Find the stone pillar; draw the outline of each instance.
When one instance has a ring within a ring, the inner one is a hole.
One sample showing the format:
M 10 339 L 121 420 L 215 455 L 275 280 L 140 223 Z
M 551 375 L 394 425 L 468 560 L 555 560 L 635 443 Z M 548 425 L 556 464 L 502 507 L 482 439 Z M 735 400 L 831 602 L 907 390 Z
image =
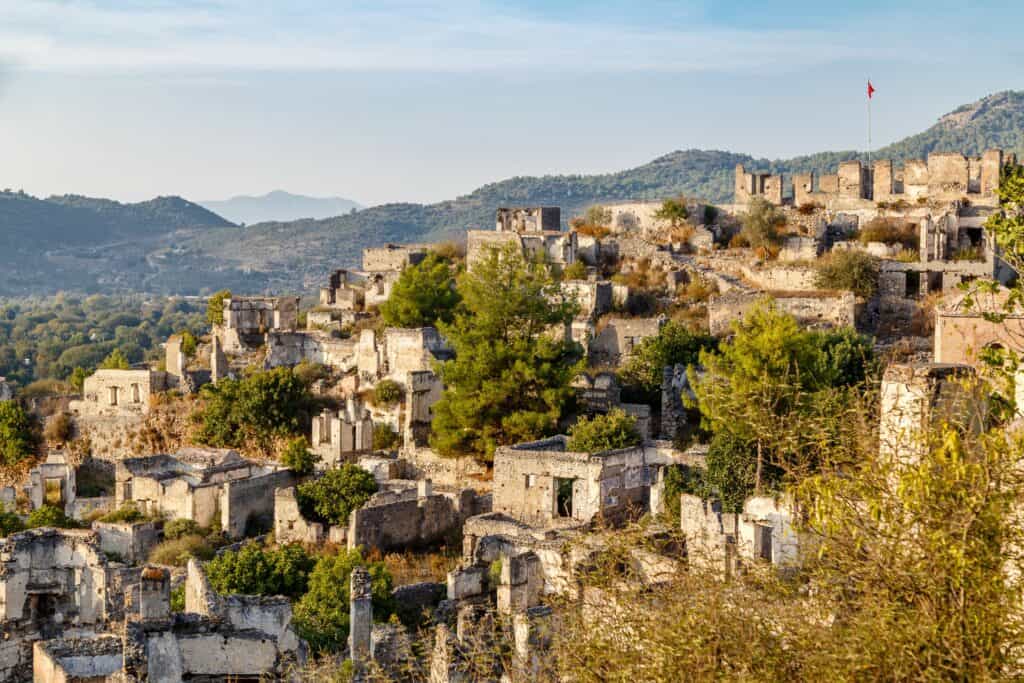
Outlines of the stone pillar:
M 170 618 L 170 575 L 168 570 L 152 566 L 146 566 L 142 571 L 139 589 L 139 619 L 144 620 L 160 620 Z
M 998 149 L 990 149 L 983 153 L 981 164 L 981 193 L 985 195 L 993 195 L 999 187 L 1000 177 L 1001 171 L 1004 163 L 1002 150 Z
M 165 345 L 165 360 L 166 372 L 177 379 L 180 385 L 183 378 L 186 365 L 186 361 L 185 356 L 182 350 L 182 339 L 180 335 L 175 334 L 168 338 Z
M 370 657 L 371 652 L 372 606 L 371 581 L 369 573 L 365 567 L 360 566 L 353 569 L 350 579 L 350 628 L 349 645 L 350 657 L 357 672 L 364 668 Z
M 424 499 L 432 495 L 432 483 L 430 479 L 422 479 L 417 481 L 417 495 L 418 499 Z
M 888 201 L 893 193 L 893 164 L 891 160 L 878 160 L 874 162 L 873 195 L 873 201 Z
M 211 372 L 211 380 L 215 385 L 219 380 L 228 376 L 228 364 L 222 348 L 221 342 L 217 333 L 212 333 L 211 338 L 212 345 L 211 350 L 210 362 Z

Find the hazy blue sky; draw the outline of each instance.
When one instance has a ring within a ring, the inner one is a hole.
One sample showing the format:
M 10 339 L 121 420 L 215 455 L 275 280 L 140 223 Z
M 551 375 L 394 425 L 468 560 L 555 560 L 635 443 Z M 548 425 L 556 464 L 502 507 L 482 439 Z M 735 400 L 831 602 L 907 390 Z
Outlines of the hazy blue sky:
M 735 2 L 403 1 L 341 2 L 225 0 L 219 2 L 0 0 L 0 187 L 23 188 L 32 194 L 77 193 L 135 200 L 166 193 L 207 200 L 280 188 L 306 194 L 345 196 L 364 203 L 441 200 L 511 175 L 613 171 L 637 165 L 677 148 L 718 148 L 772 157 L 865 146 L 865 78 L 870 75 L 878 91 L 873 105 L 875 146 L 924 129 L 945 111 L 994 91 L 1024 87 L 1023 2 L 879 2 L 760 2 L 752 9 Z

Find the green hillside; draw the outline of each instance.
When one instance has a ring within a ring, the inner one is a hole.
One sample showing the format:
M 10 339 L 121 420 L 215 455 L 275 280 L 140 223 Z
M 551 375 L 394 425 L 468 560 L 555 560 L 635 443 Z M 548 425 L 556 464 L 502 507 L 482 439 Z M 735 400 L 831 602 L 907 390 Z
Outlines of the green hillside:
M 672 152 L 636 168 L 598 175 L 521 176 L 487 184 L 460 198 L 430 205 L 400 203 L 381 205 L 334 218 L 264 223 L 237 229 L 215 214 L 179 198 L 161 198 L 135 205 L 73 196 L 41 200 L 13 193 L 0 194 L 0 247 L 8 247 L 0 258 L 0 267 L 13 268 L 18 277 L 16 285 L 0 285 L 0 294 L 79 289 L 90 291 L 141 291 L 192 294 L 224 287 L 251 292 L 312 290 L 333 268 L 358 266 L 362 248 L 386 242 L 431 241 L 462 237 L 466 229 L 491 227 L 495 209 L 503 205 L 554 205 L 562 207 L 564 221 L 593 204 L 629 200 L 655 200 L 681 193 L 719 203 L 731 201 L 735 164 L 777 173 L 834 172 L 841 161 L 859 157 L 856 151 L 827 152 L 781 160 L 760 159 L 724 151 L 686 150 Z M 931 151 L 956 151 L 977 155 L 990 146 L 1024 152 L 1024 92 L 1002 92 L 964 106 L 944 116 L 928 130 L 873 152 L 873 157 L 900 160 L 925 157 Z

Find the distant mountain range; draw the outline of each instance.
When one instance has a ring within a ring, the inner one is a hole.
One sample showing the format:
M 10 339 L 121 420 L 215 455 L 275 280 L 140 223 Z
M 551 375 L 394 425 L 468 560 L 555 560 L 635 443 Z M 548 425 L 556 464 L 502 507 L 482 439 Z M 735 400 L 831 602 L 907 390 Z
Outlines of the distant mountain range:
M 222 216 L 235 223 L 246 224 L 273 221 L 289 221 L 306 218 L 321 219 L 346 214 L 354 210 L 363 209 L 362 205 L 352 200 L 339 197 L 313 197 L 293 194 L 280 190 L 275 190 L 261 196 L 238 196 L 223 200 L 213 200 L 199 201 L 198 204 Z
M 503 205 L 561 205 L 565 221 L 593 204 L 636 199 L 658 200 L 681 192 L 715 202 L 731 201 L 734 165 L 777 173 L 834 172 L 839 162 L 860 157 L 857 151 L 826 152 L 783 160 L 770 160 L 724 151 L 685 150 L 673 152 L 635 168 L 609 174 L 516 177 L 483 186 L 462 197 L 430 205 L 406 203 L 387 204 L 332 217 L 258 223 L 242 229 L 203 207 L 173 196 L 133 205 L 80 197 L 37 199 L 18 193 L 0 193 L 0 295 L 47 293 L 63 289 L 90 291 L 136 291 L 191 294 L 226 287 L 238 292 L 300 291 L 314 288 L 333 268 L 357 266 L 363 247 L 390 241 L 424 241 L 461 238 L 466 229 L 493 226 L 494 209 Z M 925 131 L 873 152 L 873 158 L 920 159 L 935 151 L 956 151 L 976 155 L 991 146 L 1024 153 L 1024 92 L 1007 91 L 987 97 L 949 113 Z

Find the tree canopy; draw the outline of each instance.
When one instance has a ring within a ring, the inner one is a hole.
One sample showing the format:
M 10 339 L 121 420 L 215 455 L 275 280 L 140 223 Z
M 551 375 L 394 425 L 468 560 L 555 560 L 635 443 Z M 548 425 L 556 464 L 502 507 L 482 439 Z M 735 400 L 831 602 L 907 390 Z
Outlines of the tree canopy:
M 455 351 L 455 359 L 440 364 L 439 371 L 447 389 L 435 407 L 431 443 L 443 455 L 490 459 L 498 445 L 534 439 L 554 432 L 564 407 L 575 395 L 570 383 L 579 374 L 581 348 L 563 335 L 565 327 L 570 323 L 577 308 L 575 302 L 565 298 L 545 263 L 525 260 L 516 250 L 495 250 L 457 280 L 462 302 L 451 323 L 440 326 L 443 334 Z
M 297 488 L 298 501 L 304 516 L 315 519 L 330 525 L 343 526 L 347 524 L 350 513 L 364 504 L 378 490 L 378 486 L 372 474 L 362 468 L 352 464 L 344 464 L 337 468 L 328 470 L 319 478 L 299 484 Z
M 571 451 L 593 453 L 636 446 L 641 442 L 641 436 L 637 428 L 637 421 L 634 416 L 628 415 L 621 409 L 613 409 L 606 414 L 598 415 L 591 418 L 581 417 L 577 423 L 570 428 L 567 449 Z
M 418 264 L 404 268 L 393 286 L 388 299 L 381 307 L 380 312 L 385 325 L 404 328 L 416 328 L 450 322 L 459 300 L 459 294 L 455 287 L 455 270 L 451 261 L 431 252 Z
M 236 551 L 221 552 L 204 567 L 211 585 L 220 594 L 271 595 L 281 595 L 297 600 L 307 592 L 309 576 L 316 562 L 299 544 L 290 544 L 271 549 L 262 548 L 258 543 L 248 542 Z
M 655 336 L 645 338 L 635 347 L 620 374 L 625 383 L 636 386 L 649 394 L 652 401 L 661 396 L 654 396 L 660 392 L 665 366 L 681 365 L 688 366 L 697 363 L 701 351 L 714 349 L 718 342 L 713 336 L 693 333 L 684 325 L 676 321 L 668 321 Z
M 0 458 L 5 466 L 12 466 L 27 458 L 31 458 L 35 455 L 38 439 L 36 425 L 33 420 L 20 404 L 14 401 L 0 401 Z

